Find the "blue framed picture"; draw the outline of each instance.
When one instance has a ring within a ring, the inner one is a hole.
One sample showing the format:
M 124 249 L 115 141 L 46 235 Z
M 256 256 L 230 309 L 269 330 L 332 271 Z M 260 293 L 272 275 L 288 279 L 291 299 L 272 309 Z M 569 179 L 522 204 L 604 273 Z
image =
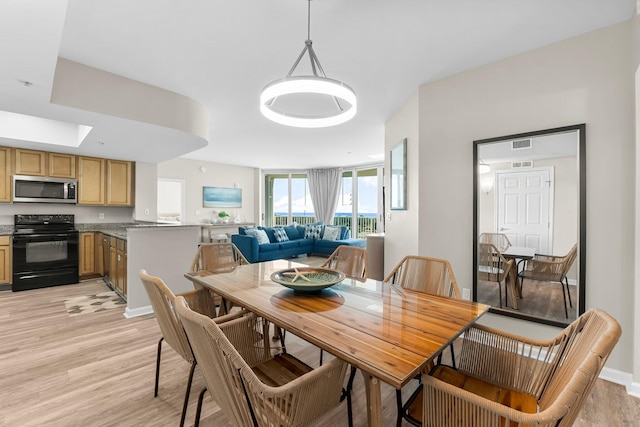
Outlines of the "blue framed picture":
M 203 207 L 212 208 L 238 208 L 242 207 L 242 189 L 234 188 L 211 187 L 203 186 Z

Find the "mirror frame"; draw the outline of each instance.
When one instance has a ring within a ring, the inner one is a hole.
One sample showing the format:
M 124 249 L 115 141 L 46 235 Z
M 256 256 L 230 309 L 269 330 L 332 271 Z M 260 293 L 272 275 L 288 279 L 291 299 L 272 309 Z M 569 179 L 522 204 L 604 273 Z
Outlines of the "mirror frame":
M 390 183 L 389 181 L 390 210 L 407 210 L 407 141 L 406 137 L 403 141 L 393 147 L 390 151 Z M 398 182 L 401 187 L 399 194 L 402 198 L 400 203 L 398 202 L 397 197 L 394 192 L 393 180 L 394 176 L 398 176 Z M 394 159 L 398 159 L 402 164 L 400 173 L 395 173 L 393 167 Z
M 578 124 L 569 126 L 547 129 L 473 141 L 473 270 L 473 301 L 477 302 L 478 284 L 477 266 L 478 258 L 478 189 L 479 183 L 478 164 L 479 160 L 478 151 L 480 145 L 508 140 L 529 138 L 543 135 L 578 131 L 578 139 L 577 162 L 579 168 L 578 175 L 579 182 L 578 195 L 579 200 L 578 225 L 578 294 L 577 308 L 579 316 L 585 312 L 586 266 L 586 132 L 586 124 Z M 569 323 L 542 318 L 498 307 L 490 307 L 490 312 L 520 319 L 527 320 L 558 327 L 566 327 Z

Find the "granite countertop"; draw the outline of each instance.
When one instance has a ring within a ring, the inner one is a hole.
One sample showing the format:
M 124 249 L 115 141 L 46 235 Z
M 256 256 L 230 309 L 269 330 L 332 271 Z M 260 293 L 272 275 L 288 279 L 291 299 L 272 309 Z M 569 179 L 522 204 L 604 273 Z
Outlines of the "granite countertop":
M 133 222 L 129 223 L 75 223 L 75 229 L 80 232 L 98 232 L 123 239 L 127 239 L 127 229 L 134 228 L 156 228 L 179 227 L 187 227 L 196 226 L 200 224 L 166 223 L 137 222 Z M 0 235 L 12 235 L 14 231 L 14 226 L 9 224 L 0 225 Z

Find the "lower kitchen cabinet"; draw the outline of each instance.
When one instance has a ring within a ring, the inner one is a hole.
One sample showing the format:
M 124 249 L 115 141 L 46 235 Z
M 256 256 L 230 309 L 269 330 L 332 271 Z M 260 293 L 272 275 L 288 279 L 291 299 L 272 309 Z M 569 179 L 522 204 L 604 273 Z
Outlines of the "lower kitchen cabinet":
M 105 265 L 106 278 L 111 286 L 126 298 L 127 292 L 127 263 L 126 240 L 113 237 L 109 237 L 109 254 L 108 259 L 109 261 L 108 270 Z
M 96 233 L 92 232 L 81 232 L 79 235 L 79 275 L 81 279 L 85 276 L 96 275 L 96 264 L 95 241 L 95 237 Z
M 12 263 L 11 236 L 0 236 L 0 284 L 10 284 L 12 281 Z

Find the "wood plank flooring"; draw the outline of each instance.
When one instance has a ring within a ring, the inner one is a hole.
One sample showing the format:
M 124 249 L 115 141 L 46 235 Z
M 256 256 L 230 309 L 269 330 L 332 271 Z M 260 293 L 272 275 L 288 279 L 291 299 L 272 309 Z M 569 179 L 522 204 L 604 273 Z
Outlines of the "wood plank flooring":
M 65 299 L 109 290 L 99 279 L 71 285 L 14 293 L 7 291 L 0 292 L 0 320 L 3 326 L 0 330 L 0 426 L 178 426 L 189 367 L 168 345 L 163 346 L 159 396 L 153 397 L 155 358 L 160 332 L 153 314 L 131 319 L 123 318 L 123 307 L 69 317 L 64 304 Z M 636 425 L 640 416 L 640 400 L 629 397 L 622 386 L 598 380 L 575 426 L 610 426 Z M 287 350 L 313 366 L 318 366 L 319 350 L 288 333 Z M 201 421 L 202 426 L 226 426 L 231 425 L 215 403 L 207 395 Z M 357 374 L 354 390 L 354 426 L 366 426 L 366 416 L 362 377 Z M 384 425 L 395 426 L 395 392 L 383 383 Z M 197 396 L 204 383 L 197 368 L 187 415 L 187 425 L 193 425 Z M 347 425 L 346 401 L 318 424 L 322 426 Z

